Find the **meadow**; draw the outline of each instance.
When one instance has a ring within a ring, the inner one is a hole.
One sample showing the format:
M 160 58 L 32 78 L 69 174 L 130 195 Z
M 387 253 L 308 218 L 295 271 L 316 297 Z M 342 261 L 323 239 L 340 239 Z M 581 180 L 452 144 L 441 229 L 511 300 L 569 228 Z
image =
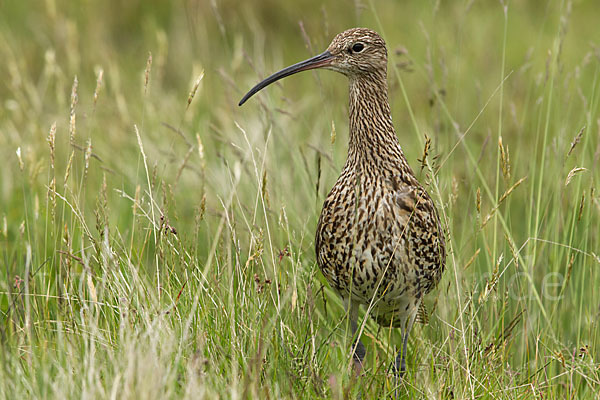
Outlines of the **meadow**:
M 322 202 L 344 164 L 348 140 L 347 78 L 329 71 L 305 72 L 268 87 L 240 108 L 236 103 L 248 89 L 271 72 L 324 51 L 335 34 L 353 26 L 366 26 L 380 32 L 388 44 L 388 77 L 393 117 L 403 151 L 440 211 L 447 241 L 446 271 L 437 289 L 425 299 L 427 311 L 409 339 L 408 371 L 399 388 L 400 398 L 465 399 L 600 399 L 600 69 L 600 11 L 595 1 L 404 1 L 357 0 L 353 2 L 192 0 L 177 1 L 0 1 L 0 191 L 0 395 L 4 398 L 166 399 L 386 398 L 397 392 L 389 366 L 400 340 L 399 333 L 365 320 L 363 340 L 368 350 L 364 374 L 356 378 L 351 370 L 349 324 L 342 303 L 321 274 L 315 262 L 314 233 Z

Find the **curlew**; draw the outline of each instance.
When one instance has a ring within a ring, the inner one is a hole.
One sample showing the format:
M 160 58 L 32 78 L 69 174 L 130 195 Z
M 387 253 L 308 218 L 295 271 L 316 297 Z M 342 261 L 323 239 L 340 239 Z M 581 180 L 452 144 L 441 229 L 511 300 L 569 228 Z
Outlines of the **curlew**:
M 401 328 L 402 343 L 391 367 L 398 376 L 406 371 L 407 340 L 422 300 L 439 282 L 445 265 L 445 244 L 443 232 L 434 203 L 411 169 L 399 144 L 392 121 L 387 88 L 387 50 L 384 40 L 374 31 L 364 28 L 354 28 L 337 34 L 325 52 L 275 73 L 253 87 L 240 101 L 240 106 L 257 92 L 275 81 L 298 72 L 318 68 L 333 70 L 346 75 L 349 80 L 349 136 L 348 155 L 340 176 L 324 201 L 316 232 L 316 258 L 323 275 L 342 297 L 349 315 L 354 340 L 351 351 L 356 369 L 361 371 L 365 353 L 364 346 L 356 334 L 359 304 L 366 305 L 369 314 L 382 326 Z

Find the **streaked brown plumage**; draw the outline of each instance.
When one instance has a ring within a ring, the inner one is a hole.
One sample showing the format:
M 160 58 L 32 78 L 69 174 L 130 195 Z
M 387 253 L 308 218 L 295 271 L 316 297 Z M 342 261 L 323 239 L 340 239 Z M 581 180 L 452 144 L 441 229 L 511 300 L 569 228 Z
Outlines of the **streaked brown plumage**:
M 402 329 L 403 344 L 394 364 L 394 370 L 404 372 L 407 339 L 423 297 L 438 284 L 445 266 L 445 246 L 443 233 L 434 203 L 416 178 L 401 149 L 392 122 L 387 89 L 387 52 L 385 42 L 376 32 L 363 28 L 354 28 L 338 34 L 324 53 L 280 71 L 255 86 L 241 101 L 240 106 L 252 95 L 272 82 L 297 72 L 320 67 L 336 71 L 348 76 L 350 83 L 350 130 L 348 156 L 340 176 L 324 202 L 316 233 L 316 252 L 318 264 L 327 280 L 340 294 L 349 308 L 353 335 L 357 330 L 358 304 L 367 304 L 372 315 L 383 327 L 398 327 Z M 353 353 L 357 366 L 361 366 L 365 351 L 361 342 L 357 339 Z

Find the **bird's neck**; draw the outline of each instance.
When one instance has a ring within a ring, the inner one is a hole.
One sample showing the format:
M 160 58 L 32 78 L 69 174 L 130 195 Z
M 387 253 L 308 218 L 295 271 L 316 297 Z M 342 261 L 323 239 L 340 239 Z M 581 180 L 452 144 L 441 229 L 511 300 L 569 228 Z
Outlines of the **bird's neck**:
M 385 72 L 364 77 L 350 77 L 349 126 L 350 130 L 347 167 L 363 170 L 367 169 L 376 172 L 386 171 L 395 174 L 414 176 L 408 164 L 397 139 L 392 120 L 388 96 L 387 82 Z

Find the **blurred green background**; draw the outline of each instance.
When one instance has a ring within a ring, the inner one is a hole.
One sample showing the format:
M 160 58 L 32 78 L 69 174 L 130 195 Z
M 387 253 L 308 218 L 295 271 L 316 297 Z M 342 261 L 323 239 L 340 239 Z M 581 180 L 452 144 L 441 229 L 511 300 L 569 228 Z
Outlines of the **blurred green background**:
M 387 371 L 399 335 L 366 322 L 368 361 L 364 376 L 355 379 L 348 367 L 348 329 L 343 307 L 315 265 L 313 234 L 323 200 L 345 161 L 348 123 L 346 78 L 329 71 L 309 72 L 286 79 L 262 91 L 241 108 L 236 105 L 246 91 L 270 73 L 323 51 L 337 33 L 357 25 L 380 32 L 388 44 L 388 77 L 393 118 L 404 153 L 441 210 L 448 239 L 447 271 L 437 290 L 426 299 L 430 322 L 414 329 L 409 346 L 409 372 L 400 386 L 401 397 L 413 398 L 593 398 L 600 388 L 598 319 L 600 315 L 598 159 L 600 155 L 599 73 L 600 61 L 600 11 L 596 1 L 358 1 L 337 3 L 256 1 L 0 1 L 0 155 L 5 162 L 0 170 L 0 329 L 2 345 L 0 391 L 5 397 L 230 398 L 347 398 L 361 393 L 366 398 L 382 398 L 393 393 L 395 383 Z M 426 137 L 432 141 L 421 168 Z

